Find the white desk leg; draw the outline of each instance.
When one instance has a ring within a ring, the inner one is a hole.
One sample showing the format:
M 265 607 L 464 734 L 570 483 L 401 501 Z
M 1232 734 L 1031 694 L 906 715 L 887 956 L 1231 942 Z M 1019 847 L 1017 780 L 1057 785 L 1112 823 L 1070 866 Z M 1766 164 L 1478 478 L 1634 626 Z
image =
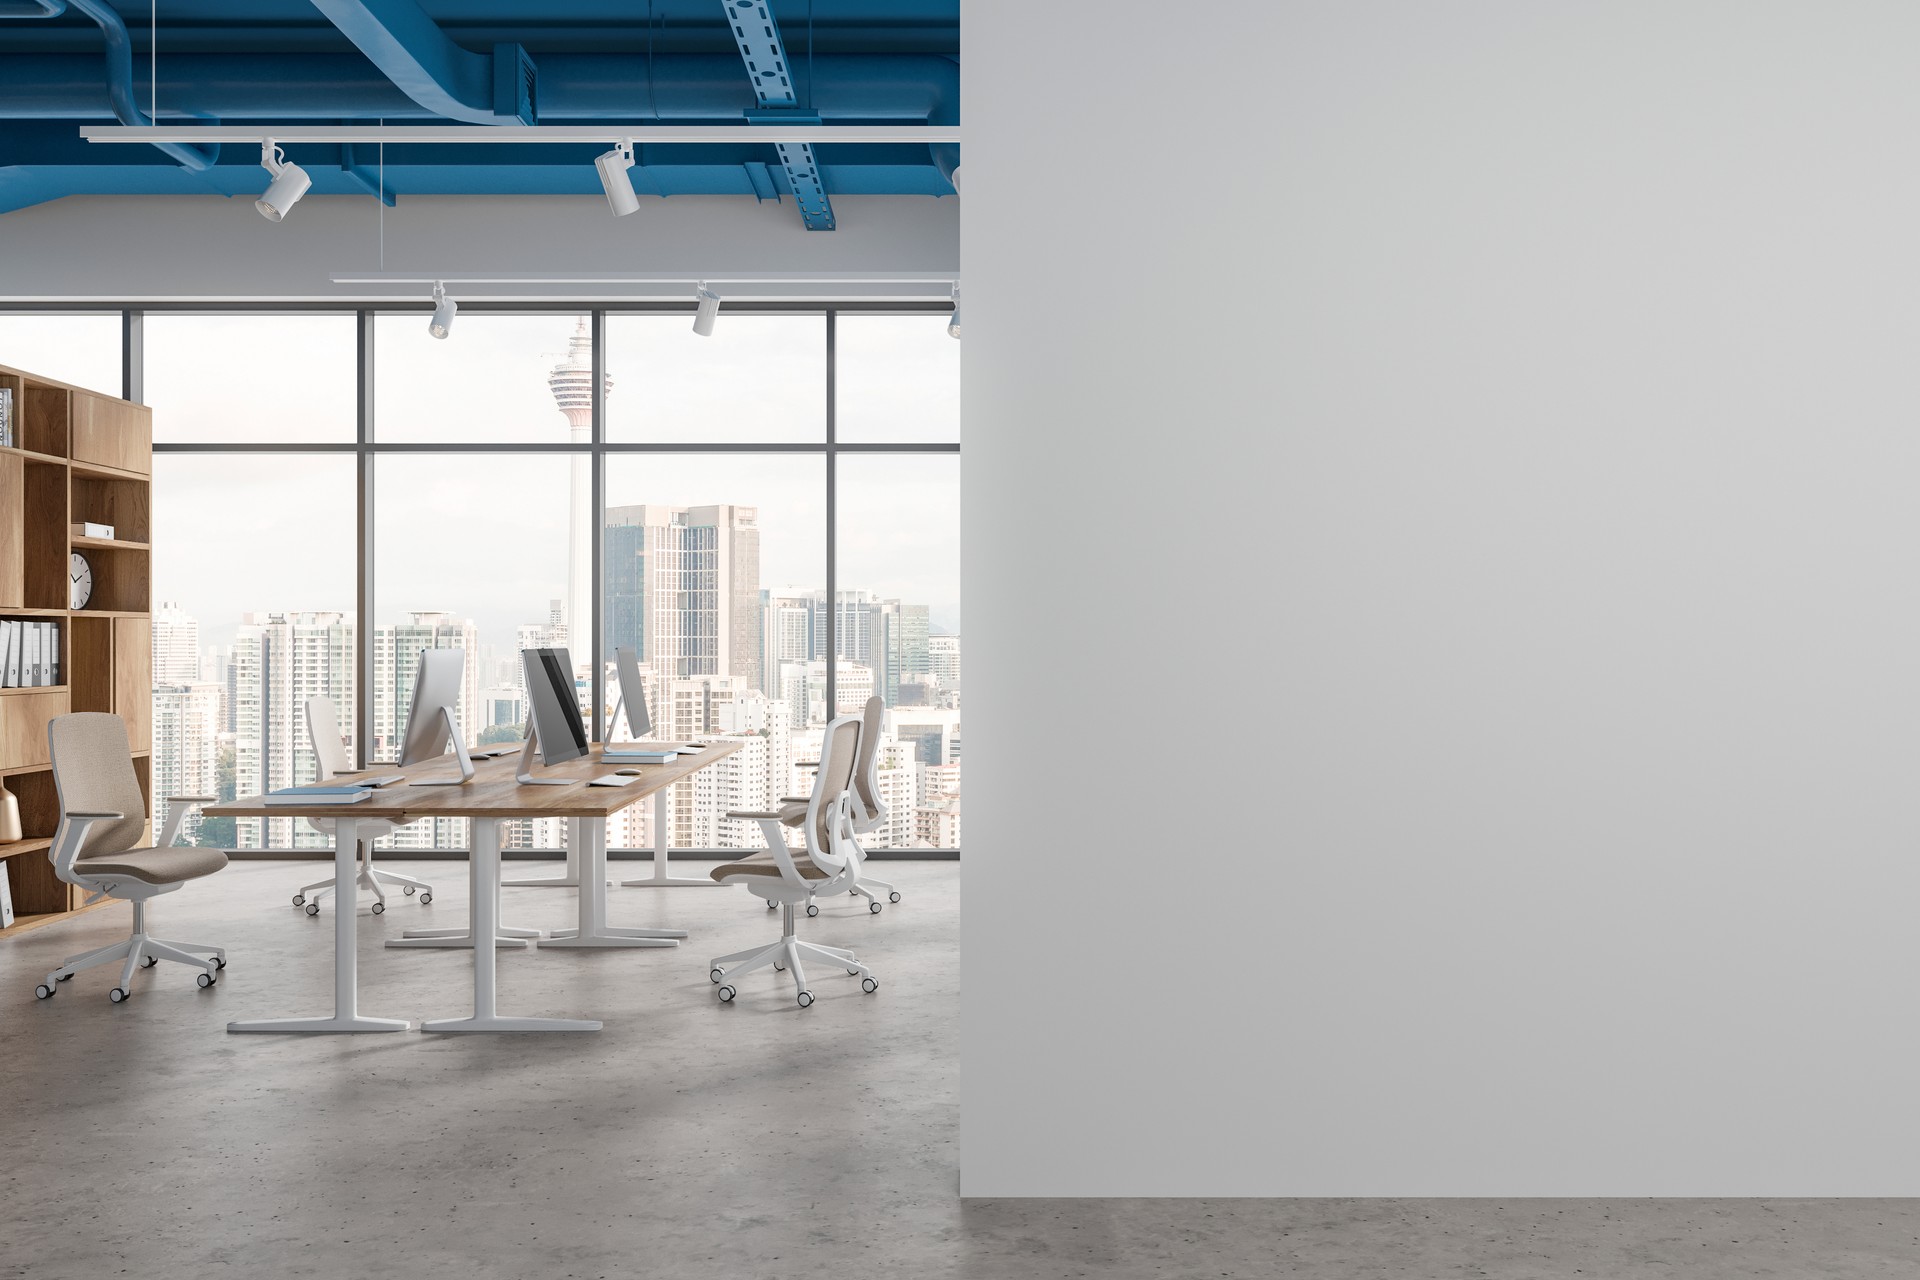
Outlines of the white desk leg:
M 430 1020 L 422 1023 L 422 1032 L 486 1032 L 599 1031 L 603 1025 L 597 1020 L 499 1016 L 496 1007 L 496 980 L 497 956 L 493 947 L 477 946 L 472 948 L 474 959 L 474 1012 L 472 1018 Z M 473 827 L 470 904 L 472 936 L 479 938 L 493 936 L 497 933 L 499 864 L 498 823 L 495 819 L 474 818 Z
M 230 1033 L 348 1033 L 405 1031 L 412 1025 L 406 1020 L 359 1016 L 357 1009 L 357 912 L 351 887 L 355 884 L 357 846 L 362 839 L 370 844 L 374 836 L 371 829 L 363 830 L 360 823 L 344 817 L 335 825 L 335 884 L 350 886 L 345 894 L 337 894 L 334 914 L 335 954 L 335 1013 L 331 1016 L 229 1022 L 227 1029 Z
M 579 885 L 582 865 L 581 850 L 577 842 L 569 837 L 563 874 L 557 877 L 508 879 L 501 882 L 508 887 L 575 887 Z M 568 820 L 569 832 L 572 831 L 574 820 Z
M 621 881 L 624 887 L 716 887 L 719 883 L 708 877 L 675 877 L 669 874 L 669 867 L 667 807 L 668 802 L 667 789 L 663 788 L 655 794 L 654 830 L 655 834 L 654 854 L 651 874 L 647 877 Z
M 604 819 L 571 819 L 569 823 L 570 844 L 577 844 L 581 854 L 582 879 L 579 895 L 579 919 L 577 929 L 555 930 L 552 938 L 539 943 L 540 948 L 612 949 L 618 948 L 672 947 L 689 935 L 683 930 L 615 929 L 606 924 L 606 823 Z
M 472 946 L 473 934 L 469 928 L 431 928 L 405 930 L 401 938 L 387 940 L 384 945 L 392 949 L 447 948 L 468 948 Z M 545 937 L 542 930 L 499 924 L 495 932 L 495 947 L 525 947 L 528 940 Z M 497 880 L 493 887 L 494 919 L 499 920 L 499 884 Z M 481 820 L 474 819 L 476 831 Z

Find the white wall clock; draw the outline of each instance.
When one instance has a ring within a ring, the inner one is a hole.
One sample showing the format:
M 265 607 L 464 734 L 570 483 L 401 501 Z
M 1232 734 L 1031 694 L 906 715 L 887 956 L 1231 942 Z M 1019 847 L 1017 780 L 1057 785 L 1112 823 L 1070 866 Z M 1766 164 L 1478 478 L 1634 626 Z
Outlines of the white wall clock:
M 71 552 L 70 569 L 70 608 L 74 610 L 84 609 L 90 599 L 93 588 L 93 576 L 90 564 L 78 551 Z

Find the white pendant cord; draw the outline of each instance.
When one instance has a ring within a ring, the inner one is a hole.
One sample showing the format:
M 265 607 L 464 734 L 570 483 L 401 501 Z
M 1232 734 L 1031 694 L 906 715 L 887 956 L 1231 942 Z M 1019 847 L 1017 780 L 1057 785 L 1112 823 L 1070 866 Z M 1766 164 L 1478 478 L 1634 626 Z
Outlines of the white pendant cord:
M 150 122 L 157 124 L 157 0 L 150 0 Z

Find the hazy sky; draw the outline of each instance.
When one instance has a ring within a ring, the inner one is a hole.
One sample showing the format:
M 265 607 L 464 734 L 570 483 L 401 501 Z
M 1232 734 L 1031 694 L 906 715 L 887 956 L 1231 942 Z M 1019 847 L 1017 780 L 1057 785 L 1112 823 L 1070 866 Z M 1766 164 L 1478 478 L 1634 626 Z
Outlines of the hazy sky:
M 353 595 L 353 461 L 341 456 L 172 455 L 155 458 L 155 601 L 176 600 L 201 620 L 205 643 L 225 643 L 245 610 L 350 609 Z M 385 620 L 415 609 L 443 609 L 476 618 L 485 644 L 510 647 L 515 625 L 544 619 L 549 599 L 564 594 L 570 460 L 562 455 L 414 455 L 384 456 L 376 471 L 378 611 Z M 687 317 L 613 316 L 608 323 L 609 439 L 765 443 L 824 438 L 825 328 L 822 318 L 729 316 L 724 310 L 711 340 L 692 336 Z M 355 343 L 350 316 L 149 316 L 146 322 L 146 390 L 161 441 L 352 440 Z M 430 339 L 420 314 L 380 317 L 375 328 L 376 437 L 388 441 L 565 442 L 568 428 L 546 385 L 548 371 L 566 357 L 575 317 L 460 315 L 448 341 Z M 929 605 L 936 629 L 959 631 L 959 459 L 951 454 L 842 457 L 839 478 L 839 584 Z M 742 504 L 760 508 L 763 587 L 824 586 L 824 460 L 816 455 L 710 454 L 613 456 L 607 468 L 607 503 Z M 837 422 L 842 440 L 950 440 L 958 437 L 958 343 L 945 336 L 943 316 L 841 318 Z M 118 392 L 117 317 L 0 317 L 0 362 Z

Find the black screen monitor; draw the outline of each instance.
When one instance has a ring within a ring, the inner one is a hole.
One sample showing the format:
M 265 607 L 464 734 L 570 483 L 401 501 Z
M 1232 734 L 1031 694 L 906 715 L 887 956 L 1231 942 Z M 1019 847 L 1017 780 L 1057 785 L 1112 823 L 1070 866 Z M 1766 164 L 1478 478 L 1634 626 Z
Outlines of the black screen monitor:
M 522 651 L 533 728 L 543 764 L 550 766 L 586 755 L 588 751 L 588 737 L 578 705 L 572 663 L 566 648 L 543 648 Z

